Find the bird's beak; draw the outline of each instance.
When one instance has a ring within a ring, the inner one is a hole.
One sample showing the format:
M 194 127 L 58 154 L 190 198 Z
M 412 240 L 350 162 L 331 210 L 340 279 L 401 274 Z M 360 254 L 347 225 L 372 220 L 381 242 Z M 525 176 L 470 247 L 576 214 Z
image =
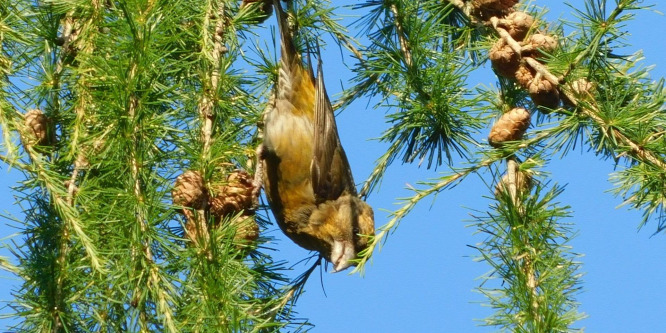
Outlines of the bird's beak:
M 339 272 L 347 268 L 353 264 L 349 261 L 355 259 L 356 255 L 353 245 L 349 242 L 339 240 L 335 240 L 333 246 L 332 252 L 330 257 L 334 266 L 334 272 Z

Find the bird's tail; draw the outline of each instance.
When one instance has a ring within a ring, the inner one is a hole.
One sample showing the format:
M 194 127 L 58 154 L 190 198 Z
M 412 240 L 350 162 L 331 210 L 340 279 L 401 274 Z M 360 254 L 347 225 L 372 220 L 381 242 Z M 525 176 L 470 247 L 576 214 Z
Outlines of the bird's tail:
M 281 56 L 277 87 L 277 99 L 287 100 L 293 105 L 295 112 L 307 113 L 311 113 L 313 109 L 314 97 L 314 77 L 312 66 L 304 67 L 301 55 L 296 49 L 294 41 L 294 33 L 290 27 L 287 18 L 287 14 L 282 8 L 279 0 L 274 0 L 275 11 L 278 23 L 281 42 Z
M 281 49 L 281 61 L 287 65 L 291 65 L 296 58 L 297 54 L 295 46 L 293 40 L 293 35 L 288 22 L 287 17 L 287 13 L 283 9 L 281 5 L 280 0 L 274 0 L 275 13 L 277 18 L 279 31 L 280 35 Z

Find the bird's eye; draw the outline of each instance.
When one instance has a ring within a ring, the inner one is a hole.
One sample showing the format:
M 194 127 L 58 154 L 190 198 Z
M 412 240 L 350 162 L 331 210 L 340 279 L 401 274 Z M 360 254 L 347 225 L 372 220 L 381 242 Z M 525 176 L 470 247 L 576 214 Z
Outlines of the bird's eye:
M 353 227 L 353 233 L 355 234 L 359 234 L 360 232 L 359 228 L 355 227 L 354 229 Z

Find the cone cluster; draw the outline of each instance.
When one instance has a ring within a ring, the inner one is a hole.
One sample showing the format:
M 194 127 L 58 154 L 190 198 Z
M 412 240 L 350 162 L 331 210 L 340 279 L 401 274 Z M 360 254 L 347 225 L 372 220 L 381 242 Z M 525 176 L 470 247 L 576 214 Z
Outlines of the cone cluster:
M 230 220 L 236 231 L 234 239 L 235 243 L 252 243 L 259 237 L 259 227 L 254 217 L 254 210 L 257 193 L 252 177 L 247 172 L 240 170 L 235 170 L 228 175 L 225 185 L 214 187 L 212 191 L 208 189 L 201 174 L 197 171 L 188 170 L 176 178 L 172 192 L 173 204 L 184 208 L 180 211 L 185 215 L 187 221 L 185 227 L 187 231 L 186 236 L 203 234 L 197 228 L 197 217 L 192 210 L 199 211 L 199 215 L 206 216 L 209 212 L 214 218 L 215 227 L 220 226 L 220 221 L 225 217 L 235 217 Z M 203 227 L 208 227 L 205 223 Z
M 494 14 L 490 17 L 479 16 L 483 19 L 493 24 L 501 36 L 492 47 L 489 52 L 489 58 L 495 71 L 501 76 L 515 80 L 522 88 L 527 90 L 534 104 L 549 109 L 556 109 L 560 103 L 560 96 L 557 82 L 553 82 L 539 73 L 538 68 L 533 67 L 535 63 L 543 66 L 543 60 L 536 60 L 543 54 L 553 53 L 559 45 L 555 36 L 538 32 L 532 33 L 536 20 L 528 13 L 514 10 L 513 6 L 517 1 L 484 0 L 472 2 L 482 4 L 482 8 L 493 8 L 494 11 L 485 11 Z M 528 62 L 527 58 L 534 59 L 533 63 Z
M 490 49 L 489 56 L 492 66 L 498 75 L 511 79 L 528 92 L 534 104 L 541 107 L 541 112 L 556 108 L 560 105 L 559 84 L 547 71 L 542 58 L 542 54 L 550 54 L 556 51 L 558 47 L 557 39 L 551 35 L 534 31 L 538 23 L 530 14 L 514 9 L 519 0 L 471 0 L 473 15 L 491 25 L 496 29 L 500 37 Z M 488 138 L 489 145 L 499 149 L 508 142 L 522 140 L 525 133 L 531 123 L 531 114 L 526 108 L 515 107 L 502 115 L 493 125 Z M 504 193 L 510 193 L 514 201 L 514 195 L 521 195 L 529 192 L 533 182 L 531 172 L 516 170 L 514 176 L 510 177 L 508 172 L 502 177 L 495 187 L 495 195 L 499 197 Z M 514 165 L 513 170 L 518 168 Z

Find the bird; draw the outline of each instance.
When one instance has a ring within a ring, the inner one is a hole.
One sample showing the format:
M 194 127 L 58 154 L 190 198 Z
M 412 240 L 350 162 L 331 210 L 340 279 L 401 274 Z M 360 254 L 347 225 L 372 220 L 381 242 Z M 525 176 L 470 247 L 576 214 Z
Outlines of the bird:
M 279 0 L 274 0 L 274 5 L 280 34 L 281 52 L 278 78 L 274 92 L 263 116 L 263 141 L 258 152 L 263 174 L 262 179 L 263 187 L 271 209 L 281 230 L 294 242 L 302 248 L 319 252 L 320 256 L 332 263 L 334 272 L 339 272 L 355 264 L 353 260 L 358 258 L 358 254 L 368 246 L 369 240 L 374 234 L 374 215 L 372 207 L 360 198 L 355 186 L 350 165 L 340 141 L 332 106 L 324 85 L 321 55 L 318 62 L 316 79 L 310 58 L 306 68 L 302 56 L 296 49 L 285 11 L 281 7 Z

